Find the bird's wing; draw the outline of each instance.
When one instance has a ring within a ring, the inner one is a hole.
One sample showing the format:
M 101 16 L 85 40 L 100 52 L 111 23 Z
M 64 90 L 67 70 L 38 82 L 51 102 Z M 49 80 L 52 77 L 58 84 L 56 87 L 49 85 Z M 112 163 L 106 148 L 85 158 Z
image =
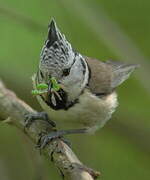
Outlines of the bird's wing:
M 89 84 L 89 89 L 95 94 L 107 94 L 111 92 L 111 89 L 112 69 L 110 65 L 108 65 L 105 63 L 96 59 L 88 58 L 86 58 L 86 61 L 89 67 L 90 73 L 91 74 L 90 77 L 89 82 L 88 86 Z
M 139 65 L 137 64 L 128 64 L 116 61 L 108 60 L 110 61 L 106 61 L 105 63 L 111 66 L 113 74 L 112 77 L 111 83 L 111 87 L 114 88 L 118 86 L 122 83 L 127 79 L 128 79 L 131 74 L 135 69 L 139 67 Z
M 86 56 L 86 62 L 88 63 L 90 71 L 91 71 L 91 77 L 89 81 L 89 88 L 94 94 L 98 94 L 103 95 L 111 93 L 114 89 L 127 79 L 134 70 L 134 69 L 138 67 L 138 65 L 130 64 L 126 64 L 121 62 L 113 61 L 108 60 L 110 61 L 103 62 L 96 59 L 88 58 Z

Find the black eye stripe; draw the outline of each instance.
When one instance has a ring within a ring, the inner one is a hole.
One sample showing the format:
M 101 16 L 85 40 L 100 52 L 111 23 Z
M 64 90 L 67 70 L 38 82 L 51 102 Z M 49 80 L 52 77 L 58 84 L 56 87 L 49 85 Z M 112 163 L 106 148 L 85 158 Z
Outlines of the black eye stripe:
M 81 57 L 80 59 L 83 69 L 83 76 L 86 72 L 86 67 L 85 63 Z
M 68 76 L 70 72 L 70 69 L 72 68 L 67 68 L 69 69 L 64 69 L 63 72 L 63 76 Z
M 64 69 L 63 72 L 63 76 L 68 76 L 72 67 L 74 64 L 76 60 L 76 53 L 75 56 L 73 60 L 73 62 L 70 68 Z

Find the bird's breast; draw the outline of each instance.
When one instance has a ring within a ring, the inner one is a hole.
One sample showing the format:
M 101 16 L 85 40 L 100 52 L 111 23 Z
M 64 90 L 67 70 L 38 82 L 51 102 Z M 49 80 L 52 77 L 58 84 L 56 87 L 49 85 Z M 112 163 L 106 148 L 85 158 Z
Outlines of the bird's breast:
M 100 98 L 94 95 L 90 92 L 86 89 L 82 95 L 80 95 L 79 102 L 75 104 L 73 106 L 66 110 L 55 110 L 51 108 L 45 103 L 43 102 L 42 97 L 41 99 L 38 95 L 38 99 L 41 105 L 49 115 L 50 118 L 55 121 L 58 126 L 59 127 L 64 129 L 85 128 L 89 129 L 89 133 L 91 130 L 91 132 L 96 130 L 101 127 L 105 124 L 107 120 L 109 120 L 117 105 L 117 96 L 115 92 L 112 93 L 104 97 Z

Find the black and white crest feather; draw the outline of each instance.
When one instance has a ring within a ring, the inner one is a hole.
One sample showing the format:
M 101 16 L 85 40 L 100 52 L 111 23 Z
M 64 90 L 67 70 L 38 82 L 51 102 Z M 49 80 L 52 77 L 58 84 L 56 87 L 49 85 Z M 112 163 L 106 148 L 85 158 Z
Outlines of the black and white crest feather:
M 48 32 L 48 36 L 44 46 L 43 47 L 41 54 L 40 69 L 46 72 L 54 72 L 56 69 L 58 74 L 54 73 L 56 76 L 61 76 L 61 71 L 64 67 L 64 69 L 71 67 L 70 66 L 73 62 L 75 55 L 73 51 L 70 43 L 68 42 L 63 34 L 61 34 L 54 20 L 52 20 L 49 26 Z

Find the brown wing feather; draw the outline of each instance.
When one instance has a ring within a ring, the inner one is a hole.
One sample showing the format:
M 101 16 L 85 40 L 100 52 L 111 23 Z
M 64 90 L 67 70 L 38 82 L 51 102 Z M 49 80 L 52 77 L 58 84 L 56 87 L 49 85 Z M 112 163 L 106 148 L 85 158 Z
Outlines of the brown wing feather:
M 141 65 L 135 64 L 128 64 L 116 61 L 108 60 L 110 61 L 106 61 L 106 65 L 107 64 L 111 65 L 113 73 L 111 84 L 111 87 L 114 88 L 118 86 L 123 83 L 126 79 L 128 79 L 131 74 L 134 70 L 140 66 Z
M 112 70 L 111 66 L 107 64 L 96 59 L 86 58 L 86 60 L 88 64 L 91 71 L 91 77 L 89 81 L 89 87 L 91 91 L 95 94 L 100 93 L 105 94 L 106 92 L 106 94 L 111 92 L 112 91 L 111 84 L 112 74 Z
M 102 94 L 107 94 L 111 93 L 114 89 L 127 79 L 134 70 L 135 68 L 139 67 L 139 65 L 131 64 L 126 64 L 121 62 L 113 61 L 109 61 L 103 62 L 96 59 L 94 59 L 86 57 L 86 60 L 88 64 L 91 71 L 91 78 L 89 81 L 89 87 L 91 91 L 95 94 L 99 93 Z

